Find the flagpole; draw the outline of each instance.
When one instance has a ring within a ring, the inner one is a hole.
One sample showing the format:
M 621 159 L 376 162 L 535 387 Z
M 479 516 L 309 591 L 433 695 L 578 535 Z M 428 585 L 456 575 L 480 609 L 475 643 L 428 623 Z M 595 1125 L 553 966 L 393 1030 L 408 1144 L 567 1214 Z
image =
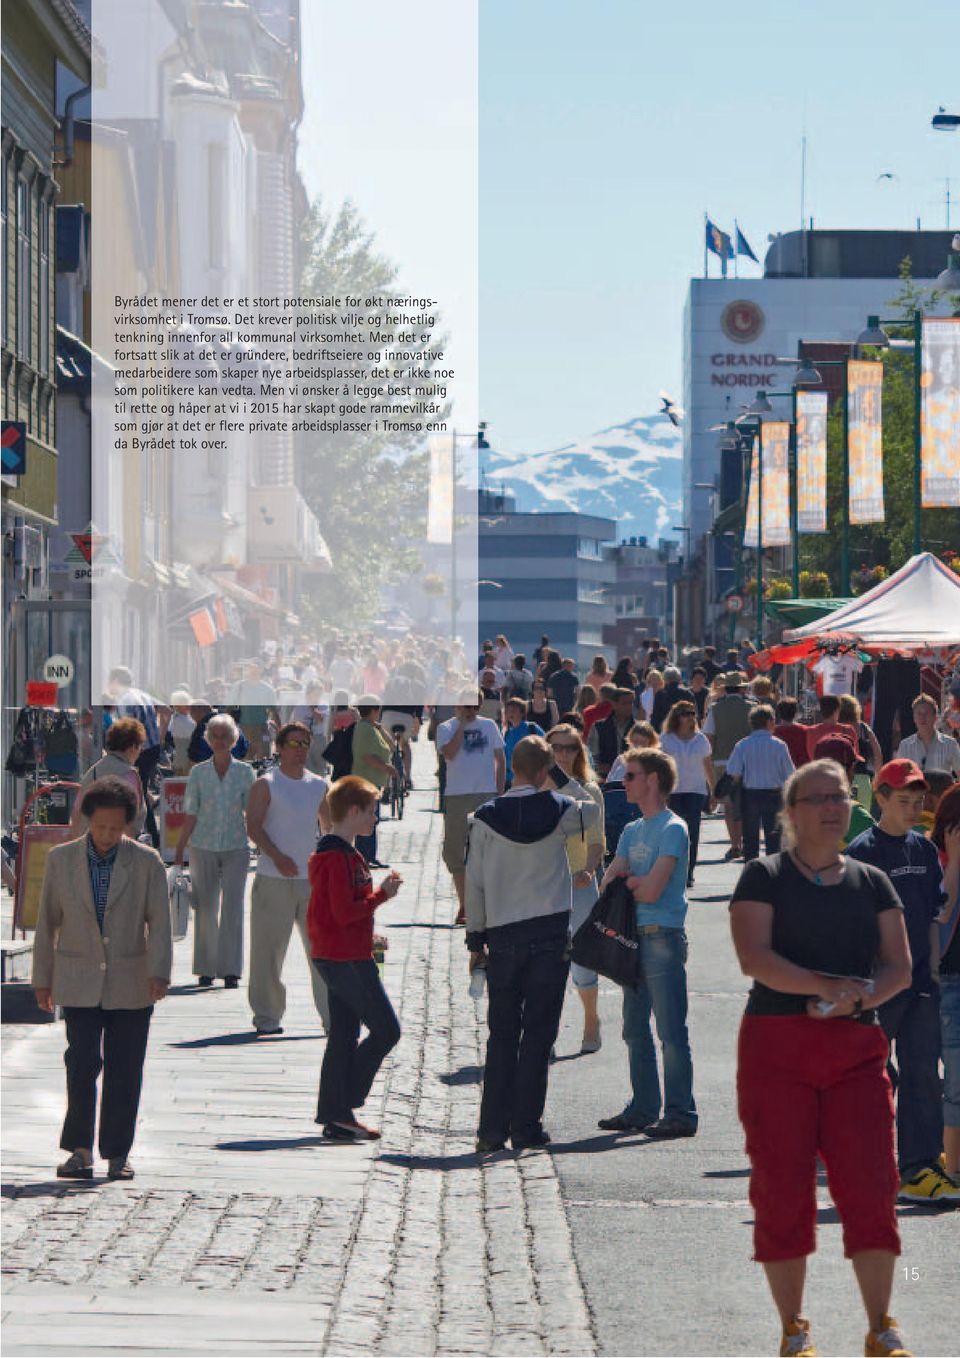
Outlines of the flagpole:
M 704 211 L 703 240 L 704 260 L 703 269 L 704 269 L 703 276 L 705 280 L 708 276 L 708 260 L 707 233 L 708 213 Z
M 738 279 L 738 263 L 739 253 L 737 247 L 738 242 L 737 238 L 739 231 L 739 227 L 737 219 L 735 217 L 735 232 L 733 244 L 734 265 L 735 279 Z

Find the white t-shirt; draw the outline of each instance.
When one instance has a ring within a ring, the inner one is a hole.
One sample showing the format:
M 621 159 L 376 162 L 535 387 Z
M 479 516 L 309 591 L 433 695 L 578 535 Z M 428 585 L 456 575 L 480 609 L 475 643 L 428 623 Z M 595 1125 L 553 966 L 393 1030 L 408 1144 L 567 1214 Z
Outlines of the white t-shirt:
M 851 692 L 854 678 L 864 669 L 862 663 L 854 654 L 834 655 L 825 654 L 813 667 L 813 672 L 821 675 L 823 679 L 823 695 L 828 696 L 840 696 Z
M 493 719 L 478 716 L 465 725 L 460 749 L 454 757 L 446 760 L 446 794 L 453 795 L 496 792 L 495 752 L 504 748 L 503 736 Z M 436 735 L 437 748 L 441 751 L 457 731 L 458 719 L 453 718 L 439 725 Z
M 270 799 L 263 823 L 266 833 L 280 852 L 292 858 L 297 865 L 297 879 L 308 878 L 308 859 L 315 849 L 318 837 L 318 815 L 320 806 L 326 797 L 329 785 L 326 779 L 307 770 L 299 780 L 282 773 L 279 767 L 272 767 L 262 776 L 270 791 Z M 256 875 L 277 878 L 282 876 L 272 859 L 261 851 L 258 860 Z
M 696 793 L 706 795 L 709 791 L 704 768 L 704 759 L 711 757 L 711 747 L 709 741 L 702 731 L 697 731 L 691 739 L 683 740 L 674 733 L 665 733 L 661 739 L 661 749 L 675 760 L 678 772 L 678 780 L 675 792 L 679 794 Z

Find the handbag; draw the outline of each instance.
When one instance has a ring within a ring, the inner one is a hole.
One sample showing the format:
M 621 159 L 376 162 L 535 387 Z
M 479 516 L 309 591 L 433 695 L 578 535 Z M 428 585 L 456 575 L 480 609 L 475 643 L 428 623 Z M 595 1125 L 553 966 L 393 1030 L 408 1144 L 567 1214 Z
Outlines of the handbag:
M 636 921 L 636 905 L 625 879 L 621 877 L 612 879 L 601 893 L 586 921 L 579 927 L 573 937 L 571 951 L 572 961 L 610 979 L 623 986 L 636 986 L 640 975 L 640 952 Z
M 70 778 L 76 777 L 78 769 L 78 739 L 67 715 L 63 710 L 59 710 L 50 729 L 44 739 L 45 761 L 47 769 L 51 772 Z
M 725 772 L 716 780 L 714 791 L 714 796 L 718 801 L 727 798 L 733 794 L 735 786 L 735 781 L 732 776 Z
M 37 742 L 34 722 L 28 709 L 21 708 L 17 718 L 12 741 L 5 763 L 5 770 L 15 777 L 23 777 L 36 768 L 38 760 Z
M 191 886 L 189 877 L 182 866 L 175 865 L 167 870 L 168 891 L 170 903 L 172 936 L 174 941 L 182 940 L 187 936 L 191 899 Z

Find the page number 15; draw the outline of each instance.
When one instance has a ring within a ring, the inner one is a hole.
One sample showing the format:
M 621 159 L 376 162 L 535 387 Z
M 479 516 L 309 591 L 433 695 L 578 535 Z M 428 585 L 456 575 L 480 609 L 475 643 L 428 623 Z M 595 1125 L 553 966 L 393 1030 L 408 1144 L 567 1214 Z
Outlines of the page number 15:
M 904 1265 L 902 1270 L 905 1280 L 910 1281 L 920 1281 L 920 1268 L 917 1266 L 912 1266 Z

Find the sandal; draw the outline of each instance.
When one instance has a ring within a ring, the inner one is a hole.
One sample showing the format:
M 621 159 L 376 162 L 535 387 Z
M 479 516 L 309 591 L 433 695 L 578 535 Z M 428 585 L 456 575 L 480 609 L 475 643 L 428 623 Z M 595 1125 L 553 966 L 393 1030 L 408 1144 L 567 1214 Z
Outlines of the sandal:
M 107 1176 L 109 1180 L 118 1181 L 128 1181 L 134 1179 L 134 1170 L 129 1161 L 123 1158 L 109 1160 Z
M 79 1180 L 91 1180 L 93 1176 L 93 1163 L 87 1163 L 78 1152 L 74 1152 L 61 1164 L 56 1168 L 56 1177 L 64 1179 Z

